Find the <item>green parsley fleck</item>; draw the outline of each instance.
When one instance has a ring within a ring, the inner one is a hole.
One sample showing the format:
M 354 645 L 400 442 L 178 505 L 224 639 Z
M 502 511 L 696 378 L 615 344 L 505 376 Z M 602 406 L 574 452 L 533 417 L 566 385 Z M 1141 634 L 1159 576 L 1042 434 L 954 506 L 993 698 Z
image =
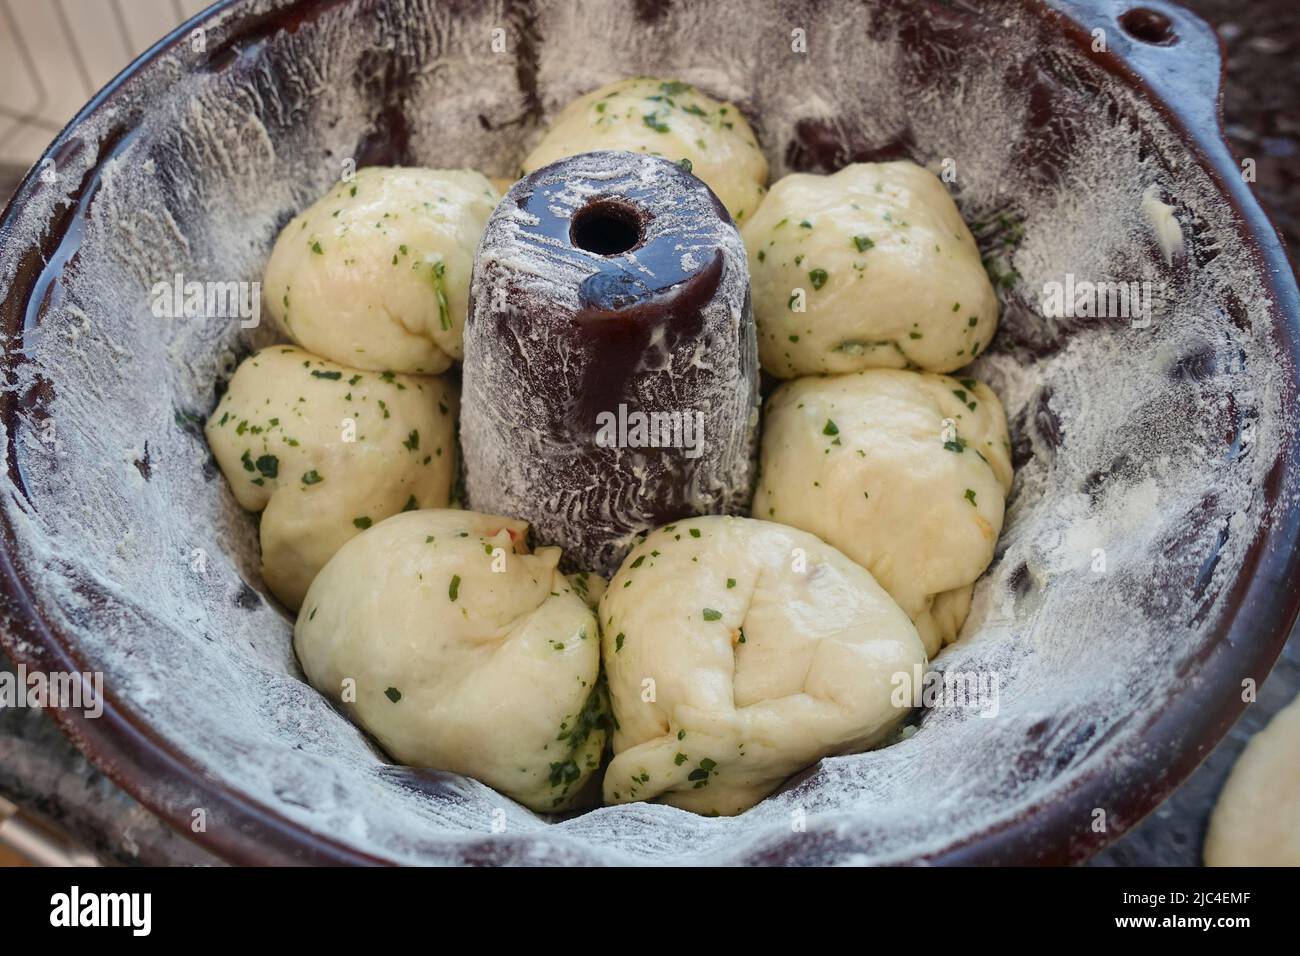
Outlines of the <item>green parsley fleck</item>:
M 438 305 L 440 326 L 443 331 L 451 330 L 451 323 L 450 310 L 444 287 L 445 265 L 441 260 L 433 265 L 432 274 L 436 300 Z

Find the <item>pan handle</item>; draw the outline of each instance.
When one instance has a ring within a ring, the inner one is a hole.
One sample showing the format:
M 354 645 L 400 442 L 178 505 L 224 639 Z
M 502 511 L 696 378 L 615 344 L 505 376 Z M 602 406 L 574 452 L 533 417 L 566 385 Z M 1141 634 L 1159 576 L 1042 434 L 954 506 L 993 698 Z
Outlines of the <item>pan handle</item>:
M 1151 89 L 1203 145 L 1218 144 L 1223 148 L 1223 157 L 1232 160 L 1223 141 L 1221 122 L 1222 84 L 1225 56 L 1222 42 L 1212 27 L 1190 11 L 1168 0 L 1047 0 L 1049 5 L 1075 22 L 1087 34 L 1080 38 L 1096 56 L 1115 57 Z

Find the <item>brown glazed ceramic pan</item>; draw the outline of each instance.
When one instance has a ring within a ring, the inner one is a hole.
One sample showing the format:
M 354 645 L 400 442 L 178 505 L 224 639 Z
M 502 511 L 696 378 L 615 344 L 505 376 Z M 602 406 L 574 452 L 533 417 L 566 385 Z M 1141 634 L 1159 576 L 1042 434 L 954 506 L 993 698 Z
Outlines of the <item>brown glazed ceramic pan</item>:
M 28 669 L 102 671 L 108 696 L 102 718 L 56 709 L 53 717 L 95 764 L 161 817 L 229 861 L 269 863 L 1059 863 L 1083 860 L 1155 807 L 1222 737 L 1276 658 L 1297 613 L 1297 290 L 1278 239 L 1250 192 L 1251 165 L 1233 161 L 1219 131 L 1220 46 L 1207 26 L 1173 5 L 1070 0 L 660 3 L 643 0 L 508 0 L 504 2 L 232 0 L 176 30 L 119 76 L 65 128 L 10 203 L 0 226 L 4 372 L 0 414 L 5 463 L 0 503 L 3 646 Z M 742 817 L 709 819 L 646 803 L 542 819 L 470 779 L 394 766 L 302 680 L 290 646 L 291 622 L 260 584 L 254 521 L 238 509 L 208 456 L 199 427 L 238 358 L 273 338 L 234 319 L 169 319 L 155 308 L 159 281 L 256 282 L 277 229 L 354 162 L 469 166 L 509 179 L 550 115 L 579 92 L 636 73 L 674 75 L 737 103 L 755 123 L 775 176 L 903 156 L 942 171 L 979 240 L 1004 303 L 998 337 L 970 371 L 997 387 L 1011 417 L 1017 478 L 996 560 L 980 583 L 963 639 L 935 661 L 940 671 L 996 678 L 999 706 L 981 714 L 940 701 L 918 710 L 904 739 L 875 753 L 824 760 Z M 1140 310 L 1049 318 L 1048 292 L 1077 282 L 1135 284 Z

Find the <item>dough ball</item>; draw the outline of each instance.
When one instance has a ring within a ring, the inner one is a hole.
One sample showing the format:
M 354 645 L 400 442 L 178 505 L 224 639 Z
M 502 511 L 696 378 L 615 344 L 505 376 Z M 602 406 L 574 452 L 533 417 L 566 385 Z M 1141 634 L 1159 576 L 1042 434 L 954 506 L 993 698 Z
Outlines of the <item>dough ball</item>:
M 743 224 L 742 233 L 748 252 L 761 362 L 768 373 L 785 378 L 877 368 L 917 368 L 945 373 L 966 365 L 988 345 L 996 329 L 998 303 L 974 240 L 943 184 L 932 173 L 910 162 L 853 164 L 832 175 L 792 174 L 778 181 L 756 214 Z
M 599 606 L 599 602 L 607 587 L 608 583 L 605 578 L 594 572 L 583 571 L 566 575 L 566 579 L 577 594 L 594 610 Z
M 312 579 L 341 545 L 366 527 L 402 510 L 447 506 L 456 468 L 454 429 L 457 401 L 455 388 L 439 378 L 360 371 L 320 359 L 296 347 L 280 345 L 265 348 L 242 362 L 204 429 L 210 446 L 241 507 L 262 513 L 260 532 L 264 580 L 285 606 L 297 610 Z
M 1204 859 L 1207 866 L 1300 866 L 1300 698 L 1273 717 L 1264 730 L 1253 737 L 1238 760 L 1220 796 L 1212 816 L 1204 850 Z
M 730 815 L 744 811 L 775 790 L 789 776 L 827 755 L 857 752 L 877 744 L 909 712 L 891 700 L 895 676 L 925 665 L 926 655 L 912 624 L 869 573 L 812 535 L 767 521 L 709 515 L 657 529 L 631 552 L 607 588 L 600 607 L 604 659 L 615 716 L 614 756 L 603 781 L 607 804 L 657 799 L 697 813 Z
M 686 83 L 647 77 L 620 80 L 592 91 L 567 105 L 522 166 L 525 175 L 562 158 L 596 150 L 622 150 L 657 155 L 675 162 L 688 159 L 693 173 L 711 188 L 738 224 L 753 216 L 765 193 L 769 167 L 750 126 L 735 106 L 712 99 Z
M 288 223 L 277 238 L 263 277 L 264 302 L 275 323 L 294 341 L 315 354 L 359 369 L 426 374 L 439 373 L 460 357 L 473 258 L 483 228 L 500 195 L 483 175 L 473 171 L 370 167 L 358 170 L 353 181 L 337 183 L 327 194 Z
M 820 537 L 866 568 L 913 620 L 931 657 L 957 636 L 969 610 L 973 583 L 991 562 L 1013 476 L 1004 409 L 990 388 L 971 379 L 895 370 L 874 370 L 829 378 L 804 378 L 780 387 L 767 401 L 755 516 L 800 528 Z
M 559 811 L 571 805 L 600 761 L 608 731 L 607 695 L 599 679 L 599 640 L 596 616 L 559 571 L 560 549 L 546 547 L 529 554 L 526 522 L 458 510 L 427 510 L 396 515 L 348 542 L 321 571 L 307 595 L 295 627 L 295 650 L 312 686 L 335 700 L 400 763 L 470 775 L 539 812 Z

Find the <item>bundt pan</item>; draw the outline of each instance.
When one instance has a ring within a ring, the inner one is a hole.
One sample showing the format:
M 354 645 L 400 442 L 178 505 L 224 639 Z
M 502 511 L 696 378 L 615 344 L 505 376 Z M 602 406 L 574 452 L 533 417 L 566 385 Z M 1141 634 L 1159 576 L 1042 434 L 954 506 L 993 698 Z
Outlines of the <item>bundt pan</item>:
M 105 772 L 160 816 L 229 861 L 269 863 L 983 863 L 1080 861 L 1135 823 L 1185 778 L 1244 708 L 1243 682 L 1264 680 L 1297 613 L 1297 290 L 1279 242 L 1219 134 L 1220 47 L 1208 27 L 1172 4 L 1022 0 L 984 3 L 576 0 L 306 2 L 234 0 L 177 29 L 117 78 L 62 133 L 10 203 L 3 220 L 3 533 L 4 647 L 29 668 L 103 670 L 109 699 L 101 719 L 54 711 L 65 732 Z M 937 659 L 938 668 L 998 675 L 998 715 L 951 708 L 917 711 L 913 735 L 881 751 L 824 760 L 741 817 L 706 819 L 664 805 L 624 804 L 557 819 L 540 818 L 471 779 L 395 766 L 303 679 L 291 650 L 291 622 L 259 582 L 255 522 L 238 508 L 211 461 L 199 427 L 236 358 L 271 340 L 270 328 L 242 329 L 236 320 L 155 318 L 149 292 L 159 280 L 258 280 L 277 229 L 339 176 L 344 161 L 475 167 L 508 178 L 556 109 L 596 85 L 639 72 L 681 78 L 740 105 L 756 127 L 776 176 L 902 156 L 955 173 L 954 194 L 1000 282 L 1002 327 L 971 372 L 997 388 L 1010 413 L 1018 472 L 997 559 L 980 583 L 963 639 Z M 1151 320 L 1043 317 L 1042 291 L 1065 278 L 1153 283 Z

